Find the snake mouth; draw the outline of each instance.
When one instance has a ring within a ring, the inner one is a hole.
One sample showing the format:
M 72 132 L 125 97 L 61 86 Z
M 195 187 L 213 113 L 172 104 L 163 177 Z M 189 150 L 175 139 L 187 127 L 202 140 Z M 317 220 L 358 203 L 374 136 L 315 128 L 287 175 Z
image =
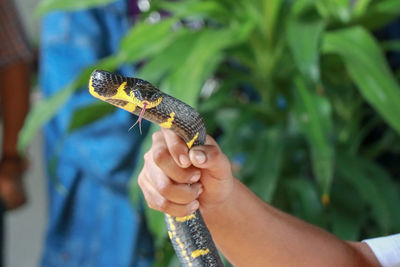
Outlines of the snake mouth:
M 137 124 L 139 124 L 139 128 L 140 134 L 142 134 L 141 125 L 142 120 L 144 116 L 145 111 L 148 104 L 147 100 L 142 102 L 143 106 L 142 109 L 140 113 L 136 122 L 130 127 L 128 131 L 129 131 Z

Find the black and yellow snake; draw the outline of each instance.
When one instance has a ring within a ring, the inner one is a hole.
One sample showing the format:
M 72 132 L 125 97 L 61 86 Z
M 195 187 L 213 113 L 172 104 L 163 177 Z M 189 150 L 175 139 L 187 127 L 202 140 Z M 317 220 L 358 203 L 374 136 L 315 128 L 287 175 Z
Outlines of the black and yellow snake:
M 89 91 L 93 96 L 139 116 L 138 122 L 144 118 L 165 128 L 171 129 L 183 139 L 189 148 L 193 146 L 204 144 L 206 136 L 206 129 L 202 118 L 192 107 L 173 97 L 162 92 L 150 83 L 146 81 L 136 78 L 131 78 L 118 75 L 105 71 L 95 70 L 92 74 L 89 81 Z M 198 209 L 196 212 L 188 216 L 182 217 L 173 217 L 167 214 L 165 216 L 168 233 L 180 262 L 182 266 L 206 266 L 211 267 L 223 265 L 210 233 L 205 224 Z

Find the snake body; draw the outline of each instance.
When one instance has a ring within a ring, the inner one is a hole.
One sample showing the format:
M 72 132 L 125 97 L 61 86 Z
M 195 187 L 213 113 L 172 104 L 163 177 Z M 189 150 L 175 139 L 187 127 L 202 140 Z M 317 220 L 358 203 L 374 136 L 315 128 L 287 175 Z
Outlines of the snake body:
M 89 84 L 89 91 L 93 96 L 125 110 L 139 116 L 139 121 L 142 117 L 165 128 L 170 128 L 184 140 L 189 148 L 195 146 L 204 144 L 206 136 L 206 129 L 202 118 L 193 108 L 181 101 L 169 95 L 164 93 L 148 82 L 137 78 L 126 77 L 108 72 L 99 70 L 94 70 L 90 77 Z M 165 220 L 169 236 L 175 251 L 182 266 L 189 266 L 198 267 L 202 266 L 213 267 L 219 267 L 223 265 L 209 231 L 205 224 L 200 212 L 198 210 L 189 216 L 181 217 L 175 217 L 165 214 Z

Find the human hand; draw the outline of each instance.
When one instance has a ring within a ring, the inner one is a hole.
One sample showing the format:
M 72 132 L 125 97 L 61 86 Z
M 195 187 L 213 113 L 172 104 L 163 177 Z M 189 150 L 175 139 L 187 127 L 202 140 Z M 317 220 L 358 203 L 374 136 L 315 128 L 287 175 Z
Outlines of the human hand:
M 0 163 L 0 197 L 3 202 L 7 210 L 12 210 L 17 208 L 23 205 L 26 201 L 26 197 L 23 185 L 22 178 L 26 163 L 22 160 L 6 159 L 2 159 Z
M 152 135 L 153 143 L 151 148 L 144 156 L 145 161 L 144 166 L 139 176 L 138 181 L 149 207 L 176 217 L 189 215 L 199 208 L 203 213 L 212 211 L 216 207 L 221 205 L 226 201 L 233 190 L 234 180 L 232 175 L 230 162 L 226 156 L 220 149 L 215 141 L 208 135 L 204 146 L 196 146 L 189 150 L 184 141 L 171 130 L 164 129 Z

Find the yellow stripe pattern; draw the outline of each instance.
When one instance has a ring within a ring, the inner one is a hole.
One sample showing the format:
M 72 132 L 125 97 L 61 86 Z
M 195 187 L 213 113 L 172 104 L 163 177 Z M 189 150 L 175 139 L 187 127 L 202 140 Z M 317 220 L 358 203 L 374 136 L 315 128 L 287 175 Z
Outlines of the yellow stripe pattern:
M 101 100 L 106 101 L 110 99 L 114 99 L 127 101 L 128 102 L 125 106 L 121 106 L 115 105 L 129 112 L 133 113 L 138 105 L 141 108 L 143 108 L 145 102 L 146 104 L 146 109 L 149 109 L 154 107 L 160 104 L 162 100 L 162 97 L 160 97 L 155 101 L 151 102 L 145 101 L 141 101 L 134 96 L 133 92 L 131 92 L 129 96 L 124 89 L 126 88 L 127 82 L 123 82 L 118 88 L 116 94 L 110 97 L 105 97 L 98 94 L 95 90 L 93 86 L 93 76 L 91 76 L 89 82 L 89 92 L 95 97 Z
M 175 220 L 179 222 L 185 222 L 191 219 L 197 218 L 196 217 L 194 213 L 192 214 L 187 216 L 181 217 L 176 217 Z
M 209 253 L 211 251 L 208 248 L 204 250 L 203 249 L 199 249 L 192 252 L 191 254 L 192 258 L 197 258 L 197 257 L 205 255 Z
M 175 241 L 181 249 L 181 253 L 184 258 L 185 256 L 185 259 L 188 264 L 188 266 L 192 266 L 192 262 L 190 262 L 190 259 L 185 249 L 184 245 L 180 239 L 180 238 L 176 236 L 176 231 L 175 233 L 176 227 L 173 220 L 173 219 L 170 215 L 166 214 L 171 231 L 168 231 L 169 236 L 171 240 L 175 240 Z
M 172 124 L 173 120 L 174 122 L 175 113 L 173 112 L 170 113 L 170 119 L 169 117 L 167 121 L 160 124 L 161 127 L 166 128 L 171 128 Z
M 197 138 L 198 138 L 199 132 L 197 132 L 195 136 L 190 141 L 186 143 L 189 149 L 190 149 Z
M 132 102 L 132 100 L 124 91 L 126 84 L 126 82 L 122 83 L 117 90 L 117 94 L 111 97 L 105 97 L 98 94 L 95 90 L 92 83 L 93 77 L 93 75 L 90 79 L 89 84 L 89 92 L 95 97 L 101 100 L 106 101 L 110 99 L 116 99 L 123 100 L 128 102 L 125 106 L 121 106 L 117 105 L 116 106 L 125 110 L 129 112 L 134 112 L 137 106 L 137 105 Z

